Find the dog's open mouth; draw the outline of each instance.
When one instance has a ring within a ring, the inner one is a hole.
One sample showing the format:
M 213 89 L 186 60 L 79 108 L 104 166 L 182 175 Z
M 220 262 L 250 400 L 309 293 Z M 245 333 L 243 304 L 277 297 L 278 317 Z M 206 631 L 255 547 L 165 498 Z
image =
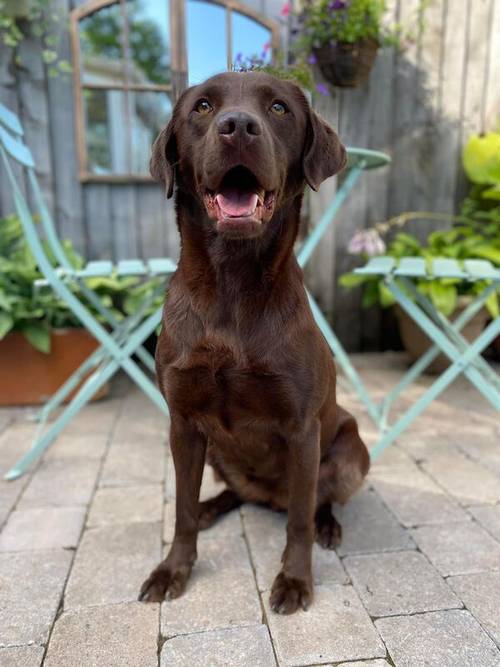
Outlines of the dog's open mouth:
M 240 230 L 246 226 L 254 227 L 271 218 L 274 210 L 275 198 L 274 191 L 267 191 L 262 187 L 254 174 L 247 167 L 238 166 L 228 171 L 223 178 L 219 186 L 215 191 L 207 190 L 204 198 L 207 211 L 210 218 L 217 221 L 219 229 L 223 231 Z

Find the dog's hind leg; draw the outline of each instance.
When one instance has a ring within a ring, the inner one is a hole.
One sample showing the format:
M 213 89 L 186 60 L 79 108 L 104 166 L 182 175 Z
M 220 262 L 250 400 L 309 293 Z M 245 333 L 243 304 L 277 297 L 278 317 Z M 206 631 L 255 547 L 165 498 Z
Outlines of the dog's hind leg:
M 239 507 L 243 502 L 236 492 L 230 489 L 226 489 L 214 497 L 199 503 L 199 530 L 204 530 L 210 527 L 223 515 Z
M 333 515 L 330 502 L 326 502 L 317 509 L 315 514 L 316 536 L 316 542 L 323 548 L 332 550 L 340 545 L 342 534 L 342 528 Z

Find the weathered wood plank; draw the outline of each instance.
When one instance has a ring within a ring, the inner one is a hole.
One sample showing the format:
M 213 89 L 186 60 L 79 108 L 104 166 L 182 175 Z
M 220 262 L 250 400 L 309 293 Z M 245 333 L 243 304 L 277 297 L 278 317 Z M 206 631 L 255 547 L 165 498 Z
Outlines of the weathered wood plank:
M 113 230 L 111 216 L 110 189 L 112 186 L 105 184 L 96 183 L 94 184 L 86 184 L 83 189 L 84 207 L 84 215 L 86 234 L 86 244 L 88 255 L 88 259 L 113 259 Z
M 71 238 L 79 251 L 87 254 L 83 212 L 82 188 L 78 175 L 78 165 L 75 136 L 75 114 L 72 76 L 68 74 L 47 77 L 47 93 L 50 112 L 49 117 L 54 187 L 54 200 L 55 220 L 61 238 Z M 57 40 L 59 58 L 71 62 L 71 54 L 69 34 L 69 27 L 65 21 L 59 21 L 56 25 L 55 36 Z M 53 0 L 55 11 L 61 16 L 67 15 L 70 8 L 68 0 Z
M 485 94 L 484 110 L 483 114 L 484 118 L 484 130 L 492 130 L 498 126 L 500 113 L 500 11 L 500 3 L 496 0 L 491 0 L 491 18 L 489 48 L 489 63 Z
M 12 69 L 11 64 L 13 55 L 12 50 L 0 43 L 0 102 L 4 104 L 9 110 L 19 116 L 19 107 L 17 89 L 17 81 Z M 4 216 L 14 211 L 14 202 L 10 185 L 7 180 L 3 165 L 0 165 L 0 216 Z M 25 183 L 22 169 L 13 165 L 14 174 L 17 181 L 23 192 L 25 191 Z
M 19 46 L 19 57 L 23 66 L 17 69 L 17 84 L 19 101 L 20 119 L 25 132 L 25 142 L 29 147 L 35 160 L 37 177 L 47 206 L 50 212 L 54 214 L 54 195 L 51 157 L 52 149 L 49 125 L 49 109 L 46 90 L 47 83 L 42 56 L 43 45 L 39 39 L 29 39 L 21 42 Z M 30 193 L 28 189 L 28 197 L 31 202 Z
M 136 204 L 136 190 L 134 186 L 130 185 L 113 184 L 110 188 L 110 201 L 113 249 L 113 255 L 115 260 L 119 260 L 140 257 L 139 240 L 138 241 L 139 229 Z
M 144 259 L 160 257 L 166 254 L 166 228 L 165 201 L 163 189 L 156 184 L 141 184 L 137 189 L 136 195 L 137 199 L 136 207 L 137 213 L 137 222 L 141 244 L 142 256 Z

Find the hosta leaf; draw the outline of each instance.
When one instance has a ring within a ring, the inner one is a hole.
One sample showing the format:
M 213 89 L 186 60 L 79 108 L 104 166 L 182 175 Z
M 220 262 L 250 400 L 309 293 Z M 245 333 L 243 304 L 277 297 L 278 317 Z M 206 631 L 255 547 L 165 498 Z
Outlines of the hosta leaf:
M 12 317 L 9 313 L 0 312 L 0 339 L 4 338 L 7 333 L 11 330 L 14 324 L 14 321 Z

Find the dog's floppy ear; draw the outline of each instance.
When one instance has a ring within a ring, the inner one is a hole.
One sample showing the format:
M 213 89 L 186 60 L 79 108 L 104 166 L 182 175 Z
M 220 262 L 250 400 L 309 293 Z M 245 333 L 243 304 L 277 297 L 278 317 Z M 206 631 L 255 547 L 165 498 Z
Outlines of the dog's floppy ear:
M 313 190 L 317 191 L 322 182 L 327 178 L 339 172 L 345 165 L 347 160 L 346 151 L 333 129 L 314 111 L 310 110 L 309 114 L 308 131 L 303 159 L 303 170 L 306 181 Z
M 174 166 L 177 160 L 177 154 L 173 123 L 173 116 L 167 125 L 160 133 L 153 144 L 150 162 L 150 172 L 152 176 L 156 181 L 165 183 L 167 198 L 171 198 L 173 193 L 174 183 Z

